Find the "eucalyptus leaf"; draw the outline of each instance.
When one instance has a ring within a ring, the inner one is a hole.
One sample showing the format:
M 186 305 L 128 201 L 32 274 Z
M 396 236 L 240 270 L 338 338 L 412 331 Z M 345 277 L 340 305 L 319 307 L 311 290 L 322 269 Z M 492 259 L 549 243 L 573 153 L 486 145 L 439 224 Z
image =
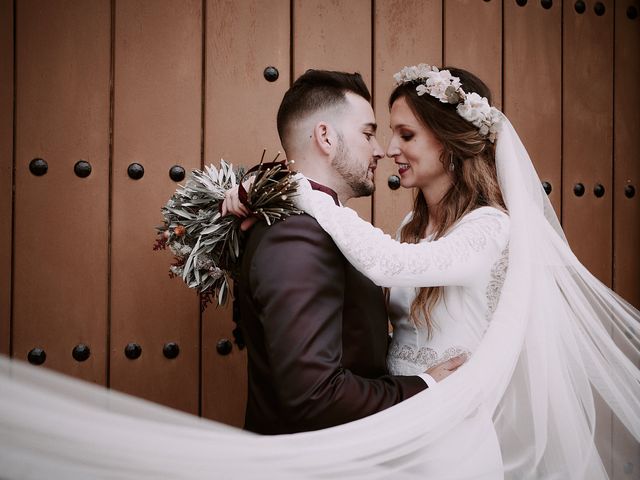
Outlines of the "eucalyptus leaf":
M 240 220 L 232 216 L 220 216 L 219 207 L 225 196 L 226 191 L 239 183 L 245 174 L 243 169 L 234 170 L 233 165 L 221 159 L 219 168 L 213 165 L 206 166 L 202 171 L 194 170 L 161 209 L 165 225 L 155 227 L 160 237 L 156 244 L 168 246 L 175 256 L 174 270 L 178 272 L 187 286 L 196 289 L 207 299 L 215 299 L 221 306 L 229 298 L 229 270 L 223 270 L 238 260 L 240 255 Z M 299 213 L 290 198 L 296 194 L 296 186 L 288 172 L 278 165 L 253 172 L 254 181 L 248 193 L 250 209 L 270 224 L 289 215 Z M 185 236 L 179 237 L 172 232 L 178 225 L 185 228 Z M 163 233 L 170 231 L 169 237 L 165 240 Z M 218 273 L 222 267 L 222 276 Z

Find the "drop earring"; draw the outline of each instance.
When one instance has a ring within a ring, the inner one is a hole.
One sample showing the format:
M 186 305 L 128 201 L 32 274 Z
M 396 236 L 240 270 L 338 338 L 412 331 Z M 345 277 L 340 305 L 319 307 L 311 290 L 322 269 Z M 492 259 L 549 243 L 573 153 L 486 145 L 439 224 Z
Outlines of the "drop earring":
M 450 158 L 449 171 L 453 172 L 455 168 L 455 165 L 453 159 L 453 152 L 450 156 Z

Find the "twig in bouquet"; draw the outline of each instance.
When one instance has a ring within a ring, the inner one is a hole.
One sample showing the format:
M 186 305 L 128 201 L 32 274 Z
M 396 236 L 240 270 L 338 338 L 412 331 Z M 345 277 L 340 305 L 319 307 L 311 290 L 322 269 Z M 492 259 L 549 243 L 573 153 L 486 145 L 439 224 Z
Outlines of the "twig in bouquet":
M 164 225 L 157 227 L 158 237 L 154 245 L 154 250 L 162 250 L 169 247 L 176 259 L 170 266 L 170 277 L 179 276 L 189 288 L 194 288 L 200 295 L 202 311 L 215 299 L 218 305 L 224 305 L 231 294 L 229 283 L 241 254 L 241 236 L 240 225 L 243 219 L 233 216 L 221 216 L 220 209 L 226 191 L 236 186 L 243 188 L 241 183 L 246 177 L 243 169 L 234 170 L 232 165 L 222 160 L 218 169 L 213 165 L 205 167 L 204 171 L 193 170 L 184 185 L 180 185 L 162 209 Z M 263 164 L 266 148 L 260 160 L 260 164 L 249 171 L 253 176 L 253 181 L 246 197 L 248 207 L 252 214 L 264 219 L 269 225 L 290 215 L 302 213 L 295 208 L 291 198 L 296 192 L 296 186 L 292 179 L 293 173 L 288 168 L 288 161 L 276 163 L 280 151 L 271 163 Z

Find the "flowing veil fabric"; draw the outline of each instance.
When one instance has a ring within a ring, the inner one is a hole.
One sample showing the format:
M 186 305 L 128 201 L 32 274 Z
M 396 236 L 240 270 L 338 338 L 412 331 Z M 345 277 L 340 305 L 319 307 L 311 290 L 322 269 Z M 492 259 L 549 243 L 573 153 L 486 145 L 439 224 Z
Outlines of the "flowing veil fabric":
M 0 357 L 0 473 L 8 478 L 266 478 L 421 478 L 420 466 L 438 460 L 429 456 L 433 446 L 446 439 L 447 433 L 480 407 L 492 412 L 503 456 L 504 476 L 511 479 L 554 478 L 608 478 L 604 465 L 595 447 L 594 436 L 599 423 L 615 415 L 628 431 L 637 453 L 640 434 L 639 312 L 592 276 L 573 255 L 526 151 L 510 123 L 505 119 L 497 136 L 496 157 L 499 180 L 510 216 L 509 266 L 498 306 L 478 349 L 464 366 L 439 384 L 394 407 L 358 421 L 320 431 L 272 437 L 259 436 L 182 413 Z M 484 440 L 468 433 L 471 442 Z

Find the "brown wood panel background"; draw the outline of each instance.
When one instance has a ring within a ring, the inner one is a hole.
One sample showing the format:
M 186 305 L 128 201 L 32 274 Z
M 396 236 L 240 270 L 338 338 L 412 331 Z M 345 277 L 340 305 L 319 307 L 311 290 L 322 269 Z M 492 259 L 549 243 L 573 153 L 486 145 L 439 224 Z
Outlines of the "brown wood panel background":
M 496 107 L 501 108 L 502 102 L 502 3 L 494 1 L 457 0 L 444 0 L 444 19 L 443 64 L 447 66 L 454 66 L 463 68 L 472 72 L 484 81 L 491 90 Z
M 107 314 L 108 185 L 109 121 L 110 10 L 108 1 L 72 0 L 53 2 L 27 0 L 16 3 L 16 48 L 15 220 L 12 351 L 16 357 L 24 359 L 32 348 L 39 347 L 46 351 L 46 366 L 99 383 L 104 383 L 106 370 Z M 41 158 L 48 162 L 48 174 L 39 177 L 30 173 L 29 164 L 33 158 Z M 72 349 L 79 343 L 88 344 L 92 354 L 84 363 L 72 359 Z M 86 179 L 74 175 L 74 164 L 81 159 L 90 162 L 93 171 Z
M 6 355 L 10 354 L 11 290 L 12 235 L 13 173 L 13 73 L 14 52 L 13 39 L 13 2 L 9 0 L 0 0 L 0 353 Z
M 611 286 L 612 252 L 612 233 L 613 113 L 613 1 L 604 2 L 605 14 L 598 17 L 593 8 L 587 8 L 583 14 L 577 13 L 572 2 L 564 2 L 563 63 L 563 192 L 562 218 L 564 230 L 575 253 L 590 271 L 606 284 Z M 585 194 L 577 197 L 574 193 L 574 184 L 584 184 Z M 593 193 L 597 184 L 604 186 L 605 194 L 599 198 Z
M 187 0 L 182 2 L 139 0 L 0 0 L 0 301 L 0 350 L 23 359 L 33 347 L 45 348 L 50 367 L 194 413 L 241 426 L 245 399 L 245 353 L 236 347 L 226 357 L 215 351 L 218 341 L 232 338 L 231 310 L 212 307 L 200 316 L 196 296 L 179 281 L 167 278 L 169 254 L 153 252 L 154 228 L 161 220 L 160 209 L 176 187 L 167 172 L 175 164 L 189 170 L 224 158 L 238 165 L 253 165 L 265 147 L 271 157 L 280 148 L 275 127 L 276 108 L 291 81 L 310 67 L 361 72 L 372 91 L 382 146 L 389 140 L 387 99 L 392 87 L 392 75 L 403 66 L 422 62 L 466 67 L 485 80 L 526 144 L 541 177 L 552 185 L 551 200 L 562 219 L 573 249 L 591 271 L 635 305 L 640 307 L 640 206 L 639 202 L 640 98 L 636 85 L 640 77 L 638 0 L 603 0 L 604 15 L 596 15 L 594 2 L 587 1 L 585 13 L 576 12 L 575 3 L 507 0 Z M 412 192 L 389 189 L 388 178 L 397 172 L 391 159 L 383 159 L 377 169 L 375 197 L 351 202 L 361 215 L 392 234 L 411 205 Z M 605 453 L 610 444 L 630 444 L 615 422 L 599 433 Z M 624 459 L 606 459 L 613 478 L 627 478 L 623 466 L 638 459 L 633 449 Z M 71 359 L 71 349 L 79 342 L 90 344 L 92 356 L 82 364 Z M 29 172 L 29 162 L 38 156 L 49 161 L 49 173 L 39 178 Z M 94 169 L 87 179 L 79 179 L 72 167 L 81 158 L 90 161 Z M 180 355 L 171 361 L 162 355 L 162 346 L 169 341 L 180 345 Z M 128 342 L 141 344 L 143 355 L 135 361 L 123 356 Z M 146 168 L 142 180 L 129 179 L 126 168 L 135 161 Z M 268 65 L 279 69 L 279 79 L 269 83 L 262 74 Z M 578 198 L 572 189 L 579 181 L 585 185 L 585 194 Z M 606 189 L 601 199 L 592 192 L 598 182 Z M 624 193 L 629 185 L 637 190 L 630 199 Z M 13 53 L 17 81 L 13 86 Z
M 640 12 L 640 0 L 629 0 L 616 2 L 615 32 L 614 81 L 614 118 L 615 126 L 614 139 L 613 220 L 614 228 L 613 253 L 614 271 L 613 284 L 616 291 L 636 307 L 640 306 L 640 284 L 639 280 L 640 264 L 640 257 L 637 253 L 640 246 L 640 124 L 640 90 L 638 86 L 640 81 L 640 31 L 638 18 L 630 19 L 627 13 L 628 9 L 635 7 L 636 12 Z M 634 194 L 625 194 L 625 189 L 633 189 Z
M 163 255 L 153 251 L 154 229 L 162 220 L 159 210 L 178 185 L 169 177 L 169 169 L 178 163 L 188 171 L 200 167 L 201 148 L 202 48 L 202 6 L 199 0 L 176 2 L 172 0 L 153 1 L 130 0 L 115 3 L 114 106 L 111 238 L 111 354 L 110 385 L 115 388 L 197 414 L 199 410 L 200 329 L 199 306 L 196 295 L 178 282 L 168 278 L 167 267 L 171 260 L 170 252 Z M 139 343 L 143 354 L 135 362 L 124 356 L 124 347 L 131 342 Z M 128 166 L 135 162 L 144 166 L 144 176 L 137 181 L 127 175 Z M 167 359 L 163 354 L 163 345 L 175 342 L 181 351 L 175 359 Z
M 524 143 L 542 181 L 548 182 L 551 187 L 550 198 L 559 217 L 561 212 L 562 102 L 562 5 L 558 2 L 553 3 L 550 9 L 544 8 L 539 2 L 531 2 L 522 7 L 513 2 L 504 2 L 504 42 L 503 73 L 504 81 L 503 104 L 504 110 Z

